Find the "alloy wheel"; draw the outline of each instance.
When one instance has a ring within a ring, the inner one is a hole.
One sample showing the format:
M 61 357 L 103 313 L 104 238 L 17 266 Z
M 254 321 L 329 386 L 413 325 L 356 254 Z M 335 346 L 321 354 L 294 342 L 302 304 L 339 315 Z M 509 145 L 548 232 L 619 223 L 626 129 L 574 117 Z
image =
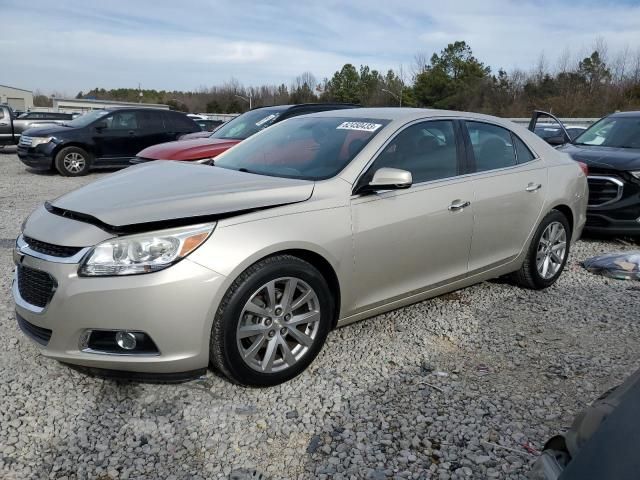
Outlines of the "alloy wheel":
M 546 227 L 541 236 L 537 247 L 536 262 L 537 271 L 543 279 L 547 280 L 555 276 L 562 266 L 564 262 L 567 251 L 567 233 L 565 228 L 560 222 L 554 221 Z
M 64 167 L 68 172 L 73 173 L 80 173 L 85 167 L 86 161 L 83 155 L 79 153 L 75 152 L 71 152 L 64 156 L 63 163 Z
M 303 280 L 293 277 L 283 277 L 268 282 L 255 291 L 243 307 L 236 332 L 237 343 L 241 356 L 247 365 L 254 370 L 264 373 L 270 373 L 284 370 L 296 364 L 309 350 L 317 338 L 321 319 L 320 304 L 316 292 Z

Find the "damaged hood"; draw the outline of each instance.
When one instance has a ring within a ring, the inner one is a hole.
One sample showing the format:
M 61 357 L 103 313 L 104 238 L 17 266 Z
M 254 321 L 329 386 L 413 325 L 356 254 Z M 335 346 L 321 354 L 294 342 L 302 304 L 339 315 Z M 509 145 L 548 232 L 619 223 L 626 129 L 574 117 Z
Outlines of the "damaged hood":
M 180 162 L 153 162 L 130 167 L 60 197 L 48 204 L 48 209 L 60 215 L 84 219 L 90 223 L 95 220 L 107 227 L 120 227 L 176 220 L 187 220 L 193 217 L 216 217 L 304 201 L 310 198 L 315 184 L 311 181 L 264 176 L 204 165 L 185 164 Z

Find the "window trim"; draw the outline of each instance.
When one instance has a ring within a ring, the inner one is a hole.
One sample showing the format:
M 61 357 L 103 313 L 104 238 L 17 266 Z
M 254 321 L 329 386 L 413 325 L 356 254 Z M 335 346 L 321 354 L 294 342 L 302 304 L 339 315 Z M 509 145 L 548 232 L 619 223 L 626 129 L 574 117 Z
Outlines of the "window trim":
M 467 175 L 480 175 L 495 172 L 499 172 L 534 164 L 541 161 L 541 157 L 536 154 L 536 153 L 524 140 L 520 139 L 535 157 L 533 159 L 524 163 L 519 163 L 517 157 L 515 145 L 513 147 L 516 160 L 516 164 L 509 166 L 493 169 L 481 171 L 475 171 L 475 156 L 469 133 L 467 126 L 467 122 L 482 123 L 501 128 L 514 135 L 516 134 L 510 129 L 502 125 L 482 119 L 466 118 L 461 118 L 462 125 L 462 129 L 464 133 L 464 138 L 470 170 Z
M 511 134 L 513 144 L 516 157 L 516 165 L 523 165 L 531 162 L 537 159 L 537 157 L 534 153 L 522 139 L 516 134 L 513 131 L 509 130 Z M 518 154 L 518 149 L 516 145 L 515 140 L 520 141 L 529 152 L 531 154 L 532 158 L 523 162 L 520 161 Z
M 460 178 L 466 175 L 467 166 L 465 148 L 461 134 L 460 119 L 456 117 L 430 117 L 413 120 L 397 128 L 378 149 L 361 170 L 352 186 L 352 196 L 362 196 L 356 193 L 362 186 L 360 183 L 386 148 L 399 135 L 407 129 L 417 124 L 438 121 L 448 121 L 452 122 L 453 129 L 456 146 L 456 165 L 457 175 L 440 179 L 428 180 L 422 182 L 412 183 L 411 187 L 402 190 L 401 193 L 406 193 L 416 187 L 439 182 L 449 181 Z

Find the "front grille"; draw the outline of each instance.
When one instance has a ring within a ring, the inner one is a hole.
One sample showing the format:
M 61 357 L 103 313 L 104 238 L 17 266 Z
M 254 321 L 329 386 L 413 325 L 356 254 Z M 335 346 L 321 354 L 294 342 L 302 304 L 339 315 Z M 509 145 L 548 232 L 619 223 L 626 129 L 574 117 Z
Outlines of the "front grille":
M 17 321 L 20 328 L 24 333 L 38 343 L 44 346 L 48 344 L 52 334 L 52 330 L 36 326 L 27 321 L 18 314 L 16 312 Z
M 589 207 L 597 207 L 606 205 L 617 201 L 622 197 L 623 187 L 623 182 L 619 178 L 611 176 L 604 176 L 594 175 L 588 177 L 589 195 L 589 199 L 588 203 Z
M 22 299 L 28 303 L 37 307 L 44 308 L 49 302 L 54 294 L 55 284 L 54 279 L 48 273 L 20 265 L 17 268 L 18 290 Z
M 78 253 L 83 247 L 71 247 L 54 245 L 25 236 L 24 235 L 24 240 L 32 250 L 47 255 L 57 257 L 70 257 Z
M 30 147 L 32 142 L 32 137 L 23 135 L 20 137 L 19 146 L 27 147 Z

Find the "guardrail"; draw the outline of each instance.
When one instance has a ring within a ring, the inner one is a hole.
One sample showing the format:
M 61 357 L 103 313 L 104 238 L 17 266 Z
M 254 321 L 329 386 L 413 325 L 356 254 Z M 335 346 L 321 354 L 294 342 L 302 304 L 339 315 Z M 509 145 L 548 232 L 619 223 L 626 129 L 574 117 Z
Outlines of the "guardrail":
M 582 126 L 587 127 L 599 120 L 601 118 L 559 118 L 560 122 L 561 120 L 565 126 Z M 531 117 L 520 117 L 518 118 L 507 118 L 510 120 L 518 124 L 528 126 Z M 544 122 L 540 121 L 540 123 L 552 123 L 552 119 L 550 117 L 548 122 Z

